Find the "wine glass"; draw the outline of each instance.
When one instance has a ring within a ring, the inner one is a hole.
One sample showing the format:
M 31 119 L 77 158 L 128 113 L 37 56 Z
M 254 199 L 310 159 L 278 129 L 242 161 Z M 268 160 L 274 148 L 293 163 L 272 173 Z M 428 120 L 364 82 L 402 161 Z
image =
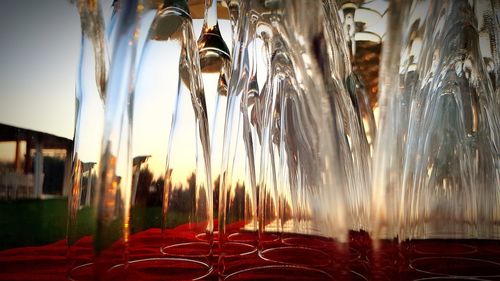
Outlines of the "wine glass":
M 227 113 L 225 117 L 224 140 L 222 153 L 221 180 L 219 192 L 219 205 L 218 222 L 220 251 L 219 256 L 219 274 L 223 277 L 248 267 L 254 262 L 256 257 L 258 233 L 257 206 L 257 189 L 256 182 L 258 175 L 258 164 L 260 153 L 260 143 L 259 120 L 260 116 L 259 101 L 259 89 L 257 79 L 256 56 L 252 54 L 250 40 L 255 34 L 255 23 L 246 19 L 233 23 L 233 27 L 237 25 L 236 31 L 233 35 L 233 44 L 231 76 L 228 87 Z M 251 4 L 246 1 L 239 6 L 239 14 L 246 14 Z
M 350 53 L 346 42 L 347 38 L 352 41 L 351 53 L 355 53 L 356 48 L 354 43 L 355 27 L 349 27 L 352 23 L 348 20 L 343 24 L 339 17 L 339 10 L 335 1 L 325 0 L 322 7 L 325 15 L 324 30 L 327 51 L 325 64 L 321 68 L 326 78 L 326 88 L 338 105 L 338 115 L 337 120 L 341 122 L 338 129 L 343 131 L 343 136 L 338 140 L 343 158 L 342 162 L 345 170 L 348 188 L 347 202 L 349 217 L 349 229 L 354 230 L 368 229 L 369 213 L 371 170 L 370 166 L 371 160 L 367 131 L 365 131 L 365 123 L 373 132 L 373 114 L 364 91 L 358 78 L 353 70 Z M 366 118 L 368 123 L 363 122 Z
M 494 91 L 488 80 L 478 42 L 478 31 L 474 25 L 475 19 L 473 6 L 463 1 L 444 3 L 411 3 L 402 10 L 409 18 L 400 18 L 402 28 L 390 29 L 392 44 L 403 51 L 400 56 L 386 54 L 386 59 L 399 65 L 399 82 L 402 87 L 382 89 L 381 102 L 389 108 L 383 115 L 384 129 L 380 134 L 375 160 L 389 159 L 387 153 L 395 153 L 392 157 L 400 161 L 397 167 L 391 166 L 386 162 L 379 168 L 374 187 L 377 193 L 388 192 L 383 190 L 392 190 L 397 196 L 389 198 L 385 205 L 395 207 L 388 222 L 396 233 L 400 239 L 423 238 L 456 238 L 489 237 L 494 234 L 490 224 L 493 220 L 499 171 L 496 162 L 499 120 Z M 382 181 L 389 171 L 395 173 L 394 182 Z M 394 141 L 398 136 L 406 136 L 404 142 Z M 413 37 L 405 36 L 418 28 Z M 436 23 L 443 23 L 443 28 L 435 27 Z M 381 207 L 376 216 L 383 215 Z M 377 217 L 381 226 L 383 217 Z M 384 70 L 396 71 L 393 67 Z M 427 11 L 437 11 L 427 15 Z M 387 126 L 399 129 L 394 131 Z
M 132 100 L 132 91 L 134 83 L 134 77 L 138 20 L 141 12 L 142 1 L 125 1 L 120 3 L 120 7 L 117 16 L 117 30 L 113 39 L 114 44 L 113 57 L 106 89 L 107 97 L 104 118 L 104 125 L 97 181 L 96 200 L 97 204 L 96 223 L 94 243 L 94 278 L 105 279 L 109 276 L 119 275 L 123 277 L 125 265 L 127 261 L 126 255 L 129 239 L 129 222 L 131 179 L 131 167 L 132 167 L 130 150 L 131 130 L 131 118 L 129 105 Z
M 120 106 L 129 102 L 129 87 L 133 82 L 131 74 L 133 69 L 135 23 L 138 17 L 137 8 L 140 4 L 136 1 L 130 1 L 122 5 L 118 13 L 114 7 L 111 21 L 117 24 L 106 32 L 101 10 L 109 10 L 109 2 L 78 1 L 82 25 L 82 52 L 77 82 L 77 112 L 75 131 L 75 150 L 73 158 L 72 192 L 70 199 L 68 230 L 69 251 L 68 255 L 69 267 L 68 277 L 73 280 L 97 280 L 106 278 L 111 268 L 122 265 L 127 261 L 124 256 L 128 234 L 128 226 L 127 162 L 128 120 L 126 107 Z M 108 46 L 106 39 L 113 41 L 114 50 L 110 51 L 115 56 L 108 75 Z M 80 192 L 85 188 L 85 198 Z M 105 106 L 105 99 L 112 103 Z M 105 37 L 113 34 L 113 38 Z M 104 140 L 105 148 L 101 145 Z M 122 131 L 122 126 L 127 129 Z
M 134 128 L 132 142 L 134 178 L 133 182 L 131 224 L 134 229 L 130 239 L 130 261 L 128 265 L 129 276 L 136 278 L 165 278 L 171 280 L 203 278 L 212 271 L 211 259 L 213 238 L 212 189 L 210 177 L 210 151 L 207 115 L 197 47 L 187 2 L 181 1 L 165 1 L 160 5 L 153 18 L 143 47 L 137 74 L 137 80 L 133 110 Z M 197 239 L 204 235 L 204 240 Z
M 218 199 L 220 180 L 220 171 L 222 163 L 223 140 L 224 134 L 224 125 L 226 113 L 227 101 L 227 87 L 231 66 L 229 50 L 221 34 L 217 18 L 217 0 L 205 0 L 205 15 L 201 33 L 198 40 L 198 46 L 200 54 L 200 62 L 201 74 L 203 81 L 207 106 L 207 115 L 209 119 L 209 127 L 211 150 L 210 154 L 211 158 L 212 177 L 214 190 L 214 214 L 218 213 Z M 217 234 L 213 239 L 218 239 Z
M 488 265 L 494 268 L 499 266 L 480 259 L 471 259 L 464 256 L 477 251 L 470 238 L 496 239 L 499 231 L 494 228 L 498 206 L 499 173 L 497 151 L 499 124 L 497 96 L 488 75 L 479 41 L 481 37 L 476 25 L 475 4 L 467 1 L 418 1 L 400 2 L 394 1 L 391 5 L 387 37 L 384 47 L 380 77 L 380 124 L 374 152 L 373 211 L 374 226 L 372 235 L 377 238 L 397 238 L 409 248 L 407 259 L 414 270 L 436 276 L 453 275 L 457 278 L 479 276 L 483 273 L 458 272 L 449 265 L 466 264 L 472 267 Z M 453 253 L 448 246 L 459 244 L 461 251 Z
M 99 168 L 100 146 L 103 131 L 104 115 L 104 109 L 106 97 L 106 86 L 109 64 L 105 21 L 101 10 L 106 3 L 105 1 L 94 2 L 81 0 L 76 2 L 80 17 L 82 36 L 79 67 L 77 72 L 76 99 L 76 111 L 73 154 L 72 159 L 72 174 L 71 191 L 69 199 L 67 235 L 68 247 L 68 278 L 75 280 L 89 278 L 92 273 L 92 260 L 93 252 L 92 243 L 94 227 L 92 225 L 97 207 L 94 199 L 97 191 L 97 172 Z
M 320 19 L 322 15 L 315 14 L 306 20 L 299 16 L 298 10 L 306 3 L 298 1 L 263 3 L 240 1 L 240 19 L 238 23 L 238 32 L 246 24 L 252 30 L 252 20 L 258 35 L 254 35 L 250 32 L 244 33 L 240 40 L 241 44 L 246 51 L 242 52 L 240 60 L 235 56 L 234 64 L 243 62 L 241 69 L 249 69 L 243 73 L 252 73 L 251 63 L 245 60 L 252 59 L 252 54 L 245 42 L 250 42 L 257 36 L 264 41 L 268 55 L 268 76 L 260 96 L 260 112 L 258 116 L 261 147 L 261 154 L 257 188 L 259 223 L 259 255 L 263 260 L 264 264 L 279 263 L 286 267 L 301 266 L 305 264 L 312 267 L 330 264 L 329 254 L 303 245 L 287 246 L 285 239 L 290 237 L 283 234 L 299 233 L 308 234 L 311 239 L 313 234 L 345 239 L 344 194 L 341 183 L 343 178 L 338 161 L 339 153 L 337 143 L 323 140 L 330 140 L 338 138 L 334 117 L 335 111 L 323 86 L 323 77 L 319 71 L 317 63 L 308 43 L 312 41 L 315 20 Z M 321 200 L 336 200 L 333 208 L 327 208 Z M 234 276 L 248 272 L 248 268 L 229 275 Z M 325 128 L 322 132 L 328 135 L 320 138 L 318 127 Z M 279 240 L 266 239 L 271 235 L 278 236 Z M 292 36 L 292 27 L 301 30 Z M 326 101 L 329 107 L 317 106 Z M 326 155 L 322 160 L 314 155 Z M 289 239 L 293 243 L 301 239 Z M 254 270 L 265 270 L 262 266 Z M 328 178 L 321 178 L 323 173 Z M 308 258 L 297 259 L 299 256 Z M 319 260 L 318 264 L 312 264 Z

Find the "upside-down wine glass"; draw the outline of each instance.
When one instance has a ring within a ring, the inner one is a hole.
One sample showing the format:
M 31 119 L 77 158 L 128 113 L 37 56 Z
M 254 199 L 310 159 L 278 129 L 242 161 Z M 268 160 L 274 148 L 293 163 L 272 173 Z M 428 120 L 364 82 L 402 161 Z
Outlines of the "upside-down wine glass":
M 498 97 L 483 59 L 485 48 L 481 47 L 481 30 L 478 25 L 477 11 L 482 9 L 479 1 L 395 1 L 391 3 L 391 12 L 381 66 L 380 124 L 374 152 L 373 211 L 373 236 L 379 239 L 396 237 L 400 241 L 408 242 L 410 249 L 436 241 L 441 241 L 423 251 L 431 256 L 415 258 L 415 250 L 408 259 L 413 269 L 431 276 L 452 275 L 456 277 L 487 276 L 487 272 L 450 272 L 448 264 L 484 264 L 485 260 L 443 256 L 443 252 L 447 253 L 446 243 L 469 243 L 473 238 L 498 239 L 498 222 L 500 174 L 498 152 L 500 122 Z M 477 251 L 477 248 L 465 246 L 461 249 Z
M 238 14 L 246 16 L 231 23 L 234 27 L 231 77 L 228 87 L 228 101 L 224 132 L 224 138 L 219 205 L 219 242 L 220 246 L 219 265 L 219 274 L 224 277 L 252 266 L 257 259 L 258 228 L 257 211 L 257 184 L 261 142 L 260 137 L 260 91 L 257 79 L 257 62 L 255 38 L 256 21 L 251 12 L 252 1 L 240 1 L 239 5 L 232 5 L 232 9 L 239 8 Z
M 150 25 L 143 47 L 137 74 L 137 81 L 133 111 L 134 121 L 133 144 L 134 179 L 132 197 L 132 225 L 135 234 L 131 236 L 130 262 L 129 266 L 137 278 L 159 278 L 163 280 L 195 280 L 204 277 L 211 272 L 212 238 L 213 227 L 212 208 L 212 190 L 210 182 L 210 167 L 208 125 L 202 80 L 201 80 L 197 47 L 188 6 L 186 0 L 170 1 L 162 1 Z M 199 235 L 207 238 L 202 240 L 198 239 Z
M 312 39 L 319 34 L 320 23 L 323 18 L 321 6 L 310 9 L 316 12 L 312 15 L 304 15 L 299 12 L 306 5 L 305 1 L 275 1 L 253 6 L 258 17 L 259 36 L 264 40 L 270 60 L 267 64 L 269 72 L 263 94 L 261 121 L 262 145 L 258 195 L 259 201 L 259 255 L 268 265 L 259 266 L 234 273 L 230 278 L 237 278 L 251 274 L 268 274 L 270 263 L 275 274 L 288 277 L 297 268 L 303 269 L 303 275 L 294 275 L 293 278 L 304 278 L 313 271 L 317 274 L 324 274 L 323 278 L 332 279 L 332 274 L 324 270 L 331 264 L 330 249 L 319 250 L 301 242 L 316 239 L 322 241 L 322 237 L 335 238 L 343 242 L 346 236 L 344 209 L 343 175 L 340 168 L 338 143 L 334 141 L 339 137 L 334 118 L 336 109 L 324 87 L 324 78 L 319 70 L 317 59 L 312 51 Z M 279 240 L 274 242 L 263 238 L 274 233 L 278 234 Z M 286 244 L 285 238 L 291 238 L 293 245 Z
M 220 30 L 217 17 L 217 0 L 205 0 L 205 16 L 200 36 L 198 40 L 198 46 L 200 54 L 200 62 L 201 74 L 203 81 L 207 106 L 207 114 L 209 122 L 209 127 L 211 150 L 210 154 L 211 158 L 212 177 L 214 192 L 214 217 L 218 212 L 218 200 L 219 188 L 221 178 L 220 171 L 222 163 L 223 137 L 227 103 L 227 87 L 231 66 L 229 49 L 223 39 Z M 214 239 L 218 239 L 218 235 L 214 235 Z
M 71 191 L 69 199 L 67 234 L 68 248 L 68 278 L 75 280 L 84 280 L 90 278 L 92 274 L 93 242 L 95 226 L 96 205 L 95 198 L 97 190 L 97 172 L 99 168 L 100 146 L 103 130 L 106 90 L 109 62 L 105 20 L 103 18 L 103 5 L 110 4 L 105 1 L 93 1 L 81 0 L 76 2 L 80 16 L 82 36 L 79 67 L 77 72 L 76 97 L 76 111 L 73 154 L 72 159 L 72 172 Z

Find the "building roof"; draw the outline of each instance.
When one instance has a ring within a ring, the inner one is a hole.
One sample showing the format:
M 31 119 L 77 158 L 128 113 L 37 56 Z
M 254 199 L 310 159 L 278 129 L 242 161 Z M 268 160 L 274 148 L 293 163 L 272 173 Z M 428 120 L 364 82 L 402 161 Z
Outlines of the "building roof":
M 16 141 L 20 141 L 22 140 L 30 142 L 34 142 L 39 141 L 44 148 L 51 149 L 70 149 L 73 144 L 73 140 L 51 134 L 43 132 L 22 128 L 0 123 L 0 142 Z

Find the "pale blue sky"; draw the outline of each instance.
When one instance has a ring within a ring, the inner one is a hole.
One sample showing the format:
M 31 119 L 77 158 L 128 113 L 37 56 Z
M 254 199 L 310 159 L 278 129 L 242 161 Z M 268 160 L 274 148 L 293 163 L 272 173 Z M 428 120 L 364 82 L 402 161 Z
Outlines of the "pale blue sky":
M 33 0 L 1 0 L 0 13 L 0 122 L 21 127 L 42 131 L 65 137 L 72 138 L 74 125 L 75 75 L 77 66 L 80 40 L 80 24 L 77 9 L 66 0 L 47 0 L 43 1 Z

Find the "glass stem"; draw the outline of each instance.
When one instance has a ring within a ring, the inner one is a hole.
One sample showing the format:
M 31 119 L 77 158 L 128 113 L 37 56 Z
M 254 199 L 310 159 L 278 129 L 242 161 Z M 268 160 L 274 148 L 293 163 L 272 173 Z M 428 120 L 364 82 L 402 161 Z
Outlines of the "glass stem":
M 213 27 L 217 25 L 217 0 L 205 0 L 205 7 L 204 24 L 204 28 L 209 28 Z

